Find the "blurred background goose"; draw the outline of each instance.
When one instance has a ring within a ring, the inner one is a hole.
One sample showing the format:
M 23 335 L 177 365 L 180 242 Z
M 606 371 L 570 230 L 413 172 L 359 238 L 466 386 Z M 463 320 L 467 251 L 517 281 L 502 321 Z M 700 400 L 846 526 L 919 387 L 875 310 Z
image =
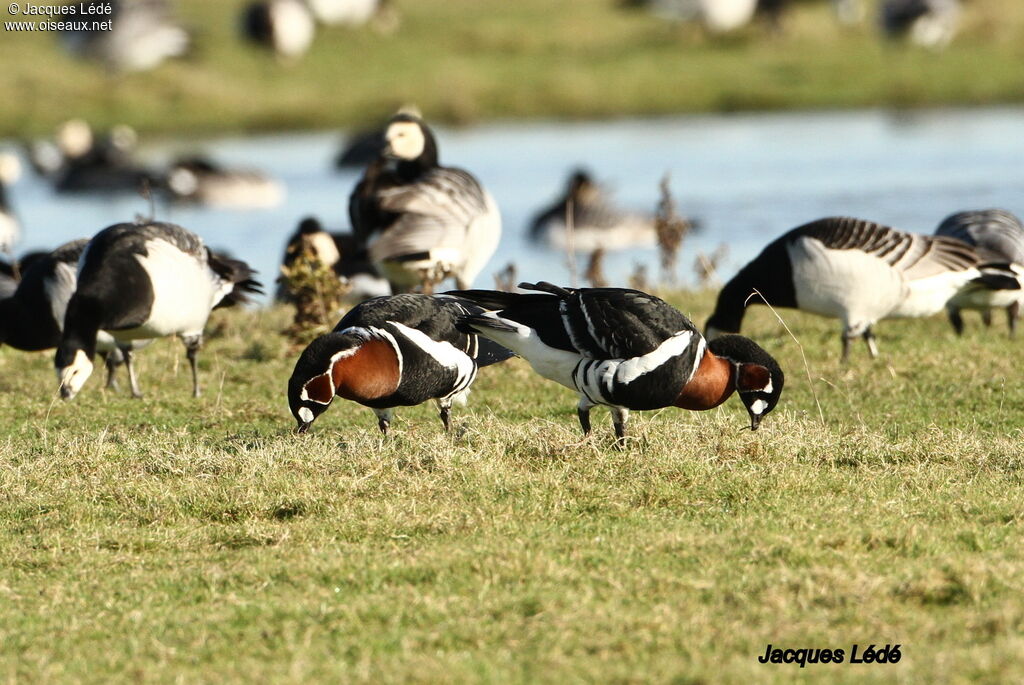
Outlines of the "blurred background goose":
M 9 152 L 1 152 L 0 157 L 0 253 L 12 258 L 14 246 L 20 238 L 21 231 L 20 224 L 15 215 L 8 196 L 8 187 L 17 181 L 21 174 L 21 165 L 17 156 Z
M 542 241 L 557 249 L 567 249 L 570 243 L 567 217 L 572 223 L 572 234 L 571 243 L 576 251 L 591 252 L 599 248 L 613 250 L 631 247 L 653 247 L 657 240 L 653 217 L 623 211 L 613 205 L 605 190 L 597 184 L 586 170 L 577 169 L 570 175 L 563 195 L 553 204 L 536 215 L 530 224 L 530 238 L 535 241 Z
M 111 20 L 110 30 L 69 30 L 62 34 L 63 43 L 73 55 L 101 62 L 111 72 L 135 72 L 153 69 L 168 59 L 186 55 L 191 40 L 186 29 L 175 20 L 171 5 L 167 0 L 92 0 L 79 5 L 78 17 L 88 16 L 98 21 Z M 112 13 L 88 13 L 87 6 L 112 7 Z
M 959 0 L 883 0 L 879 9 L 880 24 L 887 37 L 896 39 L 905 38 L 918 45 L 931 48 L 942 48 L 948 45 L 955 36 L 959 28 L 961 16 L 961 6 Z
M 401 112 L 391 119 L 385 134 L 386 145 L 381 155 L 369 166 L 350 197 L 349 210 L 355 235 L 364 244 L 377 271 L 388 280 L 395 292 L 408 291 L 418 286 L 428 293 L 439 283 L 451 277 L 460 288 L 468 287 L 494 253 L 500 239 L 501 218 L 494 200 L 473 175 L 461 169 L 440 166 L 436 141 L 432 132 L 420 118 Z
M 397 27 L 398 15 L 396 10 L 390 0 L 306 0 L 308 7 L 317 21 L 326 25 L 341 25 L 354 27 L 373 22 L 382 29 L 390 31 Z
M 205 157 L 194 156 L 176 160 L 166 174 L 166 187 L 174 200 L 194 202 L 213 207 L 245 209 L 275 207 L 282 203 L 285 196 L 284 185 L 256 169 L 228 169 Z
M 133 128 L 125 125 L 114 126 L 106 135 L 97 137 L 88 123 L 78 118 L 62 123 L 56 134 L 56 145 L 61 157 L 59 165 L 52 175 L 55 190 L 59 192 L 77 193 L 82 192 L 137 192 L 145 186 L 155 187 L 161 185 L 161 174 L 136 162 L 133 156 L 138 138 Z
M 706 328 L 708 337 L 739 332 L 748 300 L 752 304 L 766 302 L 774 307 L 792 308 L 842 320 L 842 359 L 847 360 L 851 341 L 861 337 L 873 358 L 878 354 L 872 326 L 881 319 L 929 316 L 943 310 L 947 302 L 964 288 L 989 287 L 993 289 L 1013 288 L 1014 283 L 1003 274 L 985 274 L 979 268 L 981 261 L 974 247 L 954 238 L 906 233 L 874 222 L 845 217 L 828 217 L 797 227 L 772 242 L 723 287 Z M 750 297 L 756 290 L 761 296 Z
M 242 26 L 243 35 L 249 40 L 271 50 L 281 59 L 287 61 L 296 60 L 306 54 L 311 47 L 315 34 L 315 25 L 313 16 L 306 4 L 298 0 L 265 0 L 249 4 L 243 9 Z
M 959 239 L 975 247 L 983 261 L 1000 265 L 987 269 L 1006 274 L 1007 270 L 1019 277 L 1024 271 L 1024 225 L 1019 218 L 1010 212 L 1000 209 L 986 209 L 959 212 L 946 217 L 936 229 L 935 234 Z M 991 325 L 991 308 L 1004 308 L 1007 312 L 1008 324 L 1011 336 L 1015 334 L 1017 321 L 1020 317 L 1021 299 L 1024 294 L 1019 290 L 996 290 L 980 289 L 976 292 L 960 294 L 947 303 L 947 310 L 951 323 L 959 335 L 963 330 L 963 321 L 960 311 L 968 308 L 981 310 L 984 324 Z
M 349 289 L 342 300 L 355 304 L 374 297 L 388 295 L 392 292 L 389 283 L 377 274 L 365 249 L 351 232 L 327 232 L 316 218 L 308 217 L 303 219 L 288 241 L 282 261 L 282 273 L 287 272 L 294 262 L 303 254 L 310 256 L 334 271 Z M 275 296 L 281 302 L 289 302 L 293 298 L 286 279 L 281 278 Z

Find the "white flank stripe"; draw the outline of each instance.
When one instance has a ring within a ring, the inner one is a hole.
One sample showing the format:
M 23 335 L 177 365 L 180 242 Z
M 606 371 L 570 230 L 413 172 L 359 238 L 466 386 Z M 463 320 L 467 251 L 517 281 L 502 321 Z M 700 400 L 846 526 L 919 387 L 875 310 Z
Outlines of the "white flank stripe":
M 616 381 L 624 384 L 628 384 L 640 376 L 654 370 L 673 358 L 683 353 L 690 344 L 693 336 L 693 331 L 679 331 L 663 342 L 653 351 L 642 356 L 632 358 L 621 363 L 615 373 Z

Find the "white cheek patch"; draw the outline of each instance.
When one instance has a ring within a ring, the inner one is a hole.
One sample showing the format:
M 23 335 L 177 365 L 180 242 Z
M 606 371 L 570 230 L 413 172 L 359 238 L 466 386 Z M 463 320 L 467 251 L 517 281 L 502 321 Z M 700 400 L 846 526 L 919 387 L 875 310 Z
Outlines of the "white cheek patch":
M 422 130 L 419 125 L 413 122 L 396 122 L 389 127 L 386 136 L 387 141 L 393 155 L 401 159 L 412 160 L 417 158 L 423 153 L 425 146 L 425 138 Z
M 300 419 L 307 423 L 311 423 L 315 420 L 312 412 L 308 407 L 303 407 L 298 410 L 298 415 Z
M 754 414 L 759 416 L 763 414 L 768 405 L 764 400 L 758 399 L 751 404 L 750 409 Z

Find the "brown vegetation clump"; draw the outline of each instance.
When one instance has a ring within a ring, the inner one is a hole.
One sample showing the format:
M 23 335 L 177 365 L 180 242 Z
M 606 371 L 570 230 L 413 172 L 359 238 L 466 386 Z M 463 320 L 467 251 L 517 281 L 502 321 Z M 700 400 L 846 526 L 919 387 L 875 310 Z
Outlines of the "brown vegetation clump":
M 504 268 L 494 274 L 495 289 L 504 292 L 515 292 L 518 280 L 517 275 L 517 268 L 514 262 L 509 262 Z
M 677 282 L 676 271 L 678 256 L 683 241 L 692 227 L 690 221 L 676 213 L 676 205 L 669 188 L 670 176 L 667 172 L 660 182 L 660 198 L 655 219 L 655 225 L 660 255 L 660 263 L 662 274 L 662 280 L 668 284 L 673 285 Z
M 294 300 L 295 310 L 293 322 L 282 332 L 296 344 L 305 344 L 332 328 L 343 297 L 352 287 L 341 280 L 333 269 L 323 264 L 317 256 L 314 248 L 304 235 L 295 248 L 298 253 L 290 263 L 281 266 L 281 279 Z
M 608 286 L 608 282 L 604 274 L 603 267 L 603 261 L 605 254 L 604 248 L 596 248 L 590 256 L 587 268 L 584 275 L 591 287 L 598 288 Z
M 710 255 L 703 253 L 698 253 L 693 263 L 693 267 L 698 283 L 701 288 L 705 288 L 717 283 L 721 280 L 718 277 L 718 268 L 728 254 L 728 248 L 726 244 L 722 243 Z

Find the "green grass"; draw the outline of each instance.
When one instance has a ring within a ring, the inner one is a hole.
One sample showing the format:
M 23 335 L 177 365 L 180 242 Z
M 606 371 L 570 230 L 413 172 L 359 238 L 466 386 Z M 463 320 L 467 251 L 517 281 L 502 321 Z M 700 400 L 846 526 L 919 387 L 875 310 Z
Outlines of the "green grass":
M 724 40 L 708 37 L 695 27 L 670 24 L 643 13 L 620 10 L 609 0 L 398 0 L 403 19 L 398 32 L 386 36 L 372 30 L 327 29 L 320 32 L 312 52 L 300 64 L 284 65 L 237 39 L 237 13 L 244 0 L 181 0 L 183 15 L 198 32 L 196 56 L 149 73 L 109 78 L 98 67 L 70 59 L 50 34 L 6 31 L 0 35 L 0 136 L 40 135 L 70 116 L 81 116 L 102 127 L 125 122 L 147 131 L 190 132 L 347 126 L 381 119 L 405 101 L 418 103 L 430 119 L 457 122 L 516 117 L 597 117 L 759 109 L 870 106 L 922 106 L 1019 102 L 1023 99 L 1024 5 L 1016 0 L 977 0 L 967 5 L 963 33 L 948 50 L 939 53 L 883 43 L 873 22 L 847 30 L 836 24 L 826 1 L 798 4 L 783 33 L 775 36 L 759 25 Z
M 735 398 L 713 412 L 634 412 L 628 449 L 613 450 L 608 413 L 597 409 L 593 439 L 580 440 L 571 392 L 538 378 L 519 359 L 481 372 L 468 408 L 456 408 L 454 437 L 445 436 L 431 406 L 400 410 L 391 437 L 381 439 L 370 410 L 338 400 L 306 436 L 294 436 L 283 390 L 296 355 L 276 333 L 286 322 L 285 310 L 219 313 L 201 363 L 206 395 L 193 401 L 183 349 L 176 341 L 160 341 L 138 355 L 145 400 L 102 390 L 97 376 L 71 404 L 55 399 L 51 356 L 0 349 L 0 391 L 7 421 L 0 425 L 0 679 L 10 682 L 675 682 L 1018 682 L 1024 679 L 1024 587 L 1020 343 L 1008 341 L 1003 325 L 985 332 L 972 317 L 966 337 L 957 340 L 942 319 L 884 322 L 878 328 L 884 360 L 871 363 L 862 349 L 842 368 L 836 322 L 783 312 L 806 349 L 810 382 L 798 348 L 766 309 L 757 309 L 744 330 L 777 356 L 788 375 L 781 404 L 756 433 L 741 430 L 747 416 Z M 760 665 L 756 660 L 768 643 L 794 648 L 900 643 L 904 659 L 897 665 Z M 672 297 L 700 323 L 714 300 L 706 293 Z M 826 421 L 820 422 L 811 383 Z

